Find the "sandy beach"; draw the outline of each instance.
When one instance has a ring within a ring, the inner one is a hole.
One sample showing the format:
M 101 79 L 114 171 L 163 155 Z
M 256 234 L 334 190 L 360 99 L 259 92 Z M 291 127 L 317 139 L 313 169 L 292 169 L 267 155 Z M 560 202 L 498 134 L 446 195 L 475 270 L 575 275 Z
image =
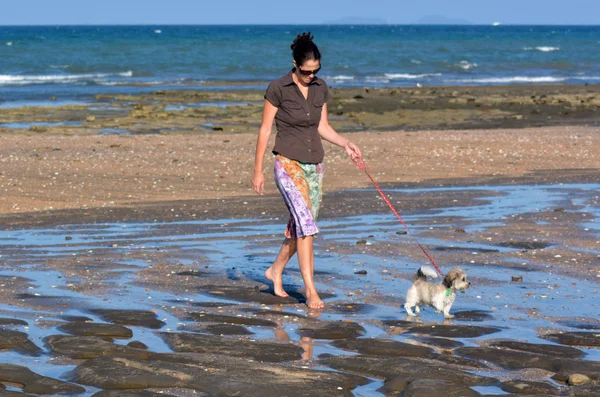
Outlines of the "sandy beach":
M 163 396 L 297 395 L 308 396 L 443 396 L 521 395 L 592 396 L 600 394 L 598 321 L 600 145 L 597 86 L 442 87 L 422 89 L 335 89 L 330 109 L 333 124 L 360 146 L 368 169 L 445 272 L 458 265 L 467 271 L 473 287 L 458 296 L 449 321 L 426 307 L 419 318 L 407 317 L 402 305 L 414 274 L 426 259 L 362 173 L 340 149 L 326 143 L 325 198 L 316 245 L 317 281 L 327 307 L 322 313 L 306 310 L 297 263 L 293 260 L 283 276 L 290 298 L 273 297 L 263 273 L 274 258 L 286 221 L 286 210 L 270 176 L 272 163 L 267 153 L 266 194 L 257 197 L 250 187 L 262 92 L 251 90 L 157 92 L 133 96 L 99 96 L 93 106 L 75 105 L 0 109 L 0 244 L 0 364 L 0 395 Z

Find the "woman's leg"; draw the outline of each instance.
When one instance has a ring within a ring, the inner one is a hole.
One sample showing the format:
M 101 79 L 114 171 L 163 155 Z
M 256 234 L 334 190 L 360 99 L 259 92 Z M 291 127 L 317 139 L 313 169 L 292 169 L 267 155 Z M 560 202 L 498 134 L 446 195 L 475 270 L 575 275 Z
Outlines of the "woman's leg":
M 306 304 L 309 308 L 316 309 L 324 308 L 324 304 L 317 292 L 314 282 L 314 260 L 313 239 L 312 235 L 297 239 L 297 247 L 299 267 L 306 287 Z
M 275 261 L 270 268 L 267 269 L 264 274 L 267 279 L 273 282 L 275 295 L 282 297 L 287 297 L 288 295 L 283 288 L 282 279 L 282 272 L 289 261 L 297 251 L 296 239 L 290 238 L 286 238 L 283 242 Z

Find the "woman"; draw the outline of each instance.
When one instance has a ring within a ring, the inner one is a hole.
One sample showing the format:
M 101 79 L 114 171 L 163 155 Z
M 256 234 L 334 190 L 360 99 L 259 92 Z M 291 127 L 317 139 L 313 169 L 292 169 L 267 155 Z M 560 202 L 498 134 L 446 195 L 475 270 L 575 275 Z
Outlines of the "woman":
M 265 273 L 265 277 L 274 283 L 274 293 L 282 298 L 288 296 L 282 285 L 282 273 L 287 263 L 297 251 L 299 265 L 306 289 L 306 303 L 309 308 L 320 309 L 325 307 L 317 292 L 314 282 L 314 262 L 313 237 L 318 231 L 316 223 L 322 195 L 322 183 L 324 171 L 323 162 L 324 153 L 321 141 L 322 138 L 345 149 L 349 156 L 353 158 L 361 155 L 359 148 L 347 139 L 339 135 L 328 123 L 327 112 L 328 89 L 326 83 L 316 76 L 321 67 L 321 55 L 309 32 L 298 35 L 291 46 L 293 54 L 293 69 L 283 77 L 270 83 L 265 94 L 263 117 L 256 148 L 254 175 L 252 181 L 253 188 L 260 195 L 264 188 L 263 160 L 272 129 L 273 119 L 276 123 L 277 133 L 273 154 L 275 154 L 275 182 L 289 210 L 290 215 L 283 243 L 274 263 Z

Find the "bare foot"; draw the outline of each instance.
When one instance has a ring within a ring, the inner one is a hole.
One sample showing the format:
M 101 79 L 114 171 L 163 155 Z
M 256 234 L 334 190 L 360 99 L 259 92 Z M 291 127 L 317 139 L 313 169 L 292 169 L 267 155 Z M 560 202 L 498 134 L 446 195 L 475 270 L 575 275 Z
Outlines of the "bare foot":
M 320 298 L 316 292 L 311 294 L 307 294 L 306 305 L 311 309 L 323 309 L 324 307 L 324 303 Z
M 273 271 L 272 267 L 271 267 L 266 270 L 264 274 L 266 278 L 272 282 L 273 282 L 274 286 L 274 294 L 280 297 L 287 297 L 289 296 L 283 288 L 282 281 L 282 276 L 281 274 L 277 274 Z

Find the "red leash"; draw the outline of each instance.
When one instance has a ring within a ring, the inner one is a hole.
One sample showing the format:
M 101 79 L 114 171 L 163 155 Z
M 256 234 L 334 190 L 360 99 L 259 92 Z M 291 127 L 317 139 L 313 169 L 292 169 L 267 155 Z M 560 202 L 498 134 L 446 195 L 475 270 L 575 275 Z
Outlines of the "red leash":
M 425 255 L 427 257 L 438 273 L 439 275 L 443 277 L 442 273 L 432 257 L 428 254 L 424 247 L 418 242 L 410 230 L 408 226 L 403 220 L 381 189 L 369 173 L 366 168 L 366 164 L 361 156 L 351 159 L 356 164 L 358 168 L 364 171 L 385 201 L 390 208 L 404 226 L 406 229 L 409 235 L 413 240 L 420 248 Z

